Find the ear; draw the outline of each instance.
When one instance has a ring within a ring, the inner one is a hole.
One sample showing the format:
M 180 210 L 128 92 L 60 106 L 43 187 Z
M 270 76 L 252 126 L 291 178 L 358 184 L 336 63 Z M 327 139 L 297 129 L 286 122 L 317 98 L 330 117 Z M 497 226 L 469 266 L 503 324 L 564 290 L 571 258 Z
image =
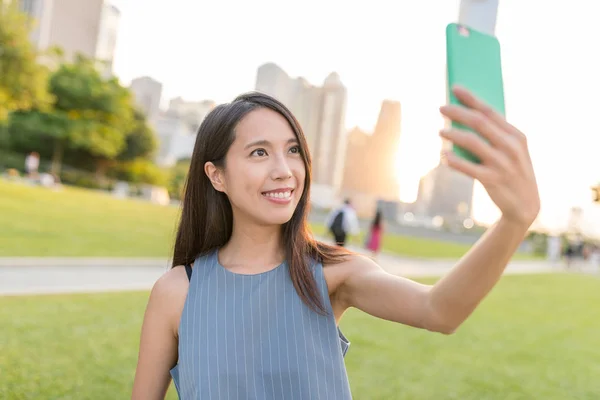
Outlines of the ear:
M 215 166 L 211 161 L 205 163 L 204 168 L 205 173 L 211 182 L 215 190 L 221 192 L 225 192 L 225 183 L 222 170 Z

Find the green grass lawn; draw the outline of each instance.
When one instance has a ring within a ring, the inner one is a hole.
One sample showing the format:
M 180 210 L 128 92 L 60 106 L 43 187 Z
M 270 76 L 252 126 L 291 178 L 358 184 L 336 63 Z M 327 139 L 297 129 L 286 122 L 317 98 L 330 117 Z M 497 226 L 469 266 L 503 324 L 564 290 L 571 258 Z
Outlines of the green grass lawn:
M 102 256 L 115 257 L 128 256 L 165 257 L 169 255 L 176 226 L 178 209 L 174 207 L 161 207 L 144 201 L 115 199 L 106 193 L 67 187 L 60 191 L 53 191 L 43 188 L 5 182 L 0 180 L 0 244 L 0 256 Z
M 447 336 L 422 331 L 375 319 L 355 310 L 344 316 L 342 327 L 352 343 L 346 362 L 355 399 L 508 400 L 524 399 L 564 400 L 600 399 L 600 311 L 600 280 L 582 276 L 553 274 L 536 276 L 506 276 L 472 317 L 455 335 Z M 131 293 L 26 297 L 0 297 L 0 377 L 0 399 L 129 399 L 137 356 L 140 327 L 148 292 Z M 177 398 L 171 388 L 169 399 Z
M 137 200 L 124 200 L 116 199 L 105 193 L 68 187 L 59 192 L 0 180 L 0 256 L 47 256 L 168 257 L 171 251 L 179 210 L 175 207 L 164 207 Z M 470 247 L 466 245 L 389 234 L 385 236 L 383 245 L 384 251 L 405 256 L 435 258 L 460 258 Z M 315 234 L 322 235 L 326 231 L 323 225 L 313 224 Z M 517 255 L 517 258 L 531 258 L 526 255 Z M 355 243 L 361 243 L 361 238 Z

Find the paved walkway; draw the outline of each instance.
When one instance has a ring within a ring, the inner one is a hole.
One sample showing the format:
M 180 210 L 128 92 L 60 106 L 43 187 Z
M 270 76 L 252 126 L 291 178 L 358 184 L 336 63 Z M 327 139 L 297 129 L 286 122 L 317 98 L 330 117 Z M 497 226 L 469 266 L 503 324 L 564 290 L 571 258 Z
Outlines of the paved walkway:
M 97 292 L 131 290 L 149 290 L 154 283 L 169 267 L 169 260 L 152 258 L 0 258 L 0 295 L 44 294 L 57 293 Z M 390 273 L 413 278 L 428 277 L 438 277 L 447 273 L 454 264 L 455 260 L 425 260 L 404 258 L 387 254 L 381 254 L 377 262 Z M 549 273 L 561 271 L 562 266 L 553 266 L 544 261 L 514 261 L 507 266 L 506 274 L 522 274 Z M 361 249 L 351 247 L 352 250 L 361 251 Z

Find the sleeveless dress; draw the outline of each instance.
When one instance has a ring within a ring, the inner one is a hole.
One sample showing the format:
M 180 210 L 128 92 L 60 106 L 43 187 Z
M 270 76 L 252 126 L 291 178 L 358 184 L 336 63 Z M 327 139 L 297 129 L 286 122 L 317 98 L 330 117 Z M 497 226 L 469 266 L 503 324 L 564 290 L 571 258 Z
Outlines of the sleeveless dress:
M 196 259 L 179 327 L 178 363 L 170 372 L 181 400 L 248 400 L 319 399 L 344 400 L 352 398 L 343 358 L 350 344 L 336 325 L 321 264 L 316 262 L 311 266 L 328 315 L 322 315 L 313 311 L 301 300 L 292 284 L 286 262 L 267 272 L 251 275 L 233 273 L 219 264 L 216 250 Z
M 372 227 L 371 228 L 366 245 L 366 249 L 373 251 L 379 251 L 381 245 L 382 233 L 382 229 L 381 224 L 380 226 Z

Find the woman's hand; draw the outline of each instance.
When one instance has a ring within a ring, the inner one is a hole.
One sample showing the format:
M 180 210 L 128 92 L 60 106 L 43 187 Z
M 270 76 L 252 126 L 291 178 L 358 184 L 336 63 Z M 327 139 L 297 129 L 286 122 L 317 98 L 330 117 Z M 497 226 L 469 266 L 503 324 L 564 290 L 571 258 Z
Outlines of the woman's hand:
M 464 88 L 454 87 L 453 92 L 464 106 L 446 105 L 440 108 L 441 113 L 453 121 L 472 128 L 480 137 L 471 132 L 451 128 L 442 130 L 440 136 L 471 152 L 481 160 L 481 165 L 471 162 L 459 157 L 450 150 L 445 153 L 446 161 L 449 166 L 481 182 L 492 200 L 502 212 L 503 219 L 528 228 L 538 215 L 540 208 L 540 200 L 535 176 L 527 144 L 526 135 L 507 122 L 505 118 Z

